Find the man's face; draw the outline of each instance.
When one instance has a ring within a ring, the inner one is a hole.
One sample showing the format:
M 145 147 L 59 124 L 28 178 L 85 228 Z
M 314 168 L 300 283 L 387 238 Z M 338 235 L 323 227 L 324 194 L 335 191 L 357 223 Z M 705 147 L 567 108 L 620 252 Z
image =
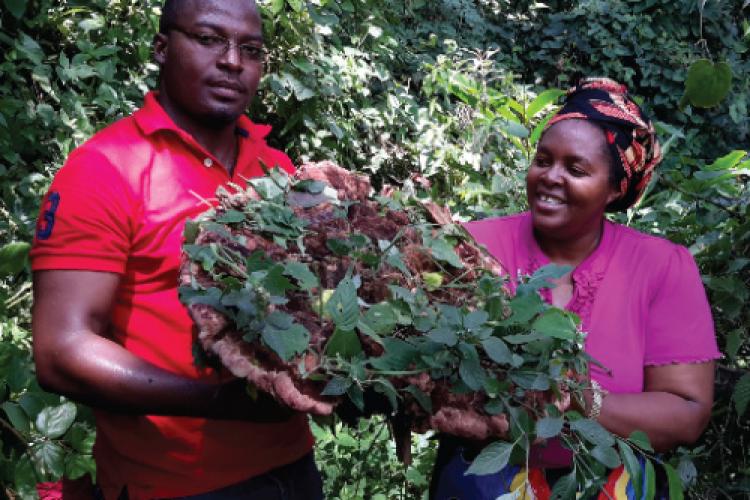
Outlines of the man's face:
M 262 72 L 262 24 L 254 2 L 250 0 L 201 0 L 190 2 L 168 32 L 156 36 L 154 47 L 156 61 L 161 65 L 160 101 L 166 110 L 177 123 L 185 128 L 204 127 L 222 127 L 234 122 L 247 108 L 256 92 Z

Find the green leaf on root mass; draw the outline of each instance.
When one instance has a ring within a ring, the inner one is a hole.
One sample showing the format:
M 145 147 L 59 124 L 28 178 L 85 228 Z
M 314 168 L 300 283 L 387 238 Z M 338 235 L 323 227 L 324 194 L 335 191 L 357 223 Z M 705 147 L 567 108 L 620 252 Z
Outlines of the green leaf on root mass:
M 516 291 L 517 295 L 528 295 L 538 291 L 543 288 L 548 288 L 556 286 L 550 280 L 555 279 L 559 279 L 572 270 L 572 266 L 561 266 L 553 264 L 549 264 L 540 268 L 529 278 L 527 282 L 519 284 Z
M 632 479 L 632 483 L 635 491 L 636 498 L 642 498 L 642 487 L 643 483 L 642 478 L 642 468 L 640 462 L 631 448 L 624 440 L 618 440 L 617 444 L 619 449 L 621 458 L 626 470 Z
M 433 410 L 432 402 L 430 396 L 426 393 L 414 385 L 409 385 L 404 389 L 407 393 L 411 394 L 418 403 L 427 413 L 432 414 Z
M 376 370 L 391 371 L 400 371 L 409 369 L 410 365 L 418 358 L 420 351 L 414 346 L 406 341 L 394 338 L 386 338 L 383 340 L 384 354 L 379 357 L 373 359 L 369 362 Z
M 216 222 L 223 224 L 234 224 L 243 222 L 246 218 L 244 213 L 240 211 L 231 209 L 224 212 L 224 213 L 216 217 Z
M 577 323 L 572 314 L 557 308 L 551 308 L 546 311 L 533 322 L 532 329 L 549 337 L 564 340 L 575 341 L 577 337 Z
M 386 396 L 391 406 L 392 411 L 395 412 L 398 410 L 398 400 L 399 398 L 398 393 L 395 388 L 389 380 L 382 378 L 380 379 L 376 379 L 374 383 L 374 387 L 375 391 Z
M 265 344 L 285 361 L 289 361 L 292 357 L 305 351 L 308 345 L 310 337 L 309 331 L 302 325 L 295 322 L 291 315 L 278 311 L 273 311 L 266 319 L 266 324 L 262 332 L 262 338 Z
M 510 350 L 504 341 L 495 337 L 491 337 L 482 341 L 481 344 L 489 358 L 496 363 L 503 365 L 513 365 L 513 356 Z
M 341 377 L 334 377 L 327 383 L 325 387 L 321 393 L 321 395 L 326 396 L 339 396 L 345 394 L 349 388 L 352 384 L 352 381 L 350 379 Z
M 27 433 L 30 429 L 30 421 L 23 408 L 16 403 L 10 401 L 6 401 L 0 406 L 5 412 L 12 426 L 21 433 Z
M 656 476 L 653 464 L 650 459 L 645 461 L 645 469 L 646 485 L 645 498 L 652 499 L 650 498 L 655 498 L 656 484 Z
M 597 422 L 590 419 L 583 419 L 572 422 L 570 426 L 572 431 L 576 432 L 592 444 L 596 446 L 611 446 L 615 444 L 615 439 L 609 431 L 608 431 Z
M 285 269 L 283 265 L 276 265 L 269 270 L 268 270 L 266 275 L 262 282 L 263 287 L 272 295 L 277 296 L 284 296 L 288 290 L 295 290 L 296 286 L 287 278 L 284 275 Z
M 654 451 L 652 446 L 648 437 L 644 432 L 640 431 L 635 431 L 628 437 L 628 441 L 632 444 L 645 451 L 650 452 Z
M 458 346 L 461 353 L 462 359 L 459 365 L 459 374 L 463 382 L 472 390 L 477 391 L 481 389 L 487 376 L 485 371 L 481 365 L 479 356 L 475 347 L 466 343 L 462 343 Z
M 514 445 L 515 444 L 500 441 L 489 444 L 482 450 L 465 473 L 465 475 L 487 475 L 496 473 L 504 468 L 508 464 Z
M 543 311 L 548 307 L 537 293 L 528 295 L 517 295 L 509 301 L 509 305 L 513 314 L 503 323 L 508 325 L 519 324 L 523 324 L 527 323 L 533 318 Z
M 218 259 L 218 256 L 215 249 L 210 246 L 198 245 L 183 245 L 183 251 L 189 256 L 191 260 L 200 264 L 204 271 L 208 272 L 212 271 Z
M 290 276 L 296 280 L 300 288 L 307 291 L 311 290 L 320 286 L 318 278 L 310 269 L 307 264 L 299 262 L 289 262 L 284 265 L 284 274 Z
M 339 356 L 345 359 L 351 359 L 357 356 L 363 352 L 362 346 L 358 336 L 354 331 L 336 328 L 327 343 L 325 349 L 325 354 L 332 357 Z
M 70 402 L 67 402 L 55 407 L 47 407 L 38 414 L 36 418 L 36 424 L 37 430 L 49 439 L 56 439 L 64 435 L 68 430 L 74 421 L 77 413 L 76 405 Z
M 543 417 L 536 422 L 536 435 L 540 438 L 546 439 L 558 436 L 562 430 L 564 422 L 562 418 L 548 417 Z
M 48 481 L 56 481 L 60 479 L 64 473 L 65 467 L 64 458 L 65 454 L 63 448 L 57 443 L 50 441 L 45 441 L 31 446 L 30 453 L 33 463 L 37 471 L 41 474 L 42 478 Z
M 443 326 L 435 329 L 429 332 L 427 336 L 431 341 L 451 347 L 455 346 L 458 342 L 458 338 L 455 332 L 453 327 L 447 326 Z
M 339 283 L 335 291 L 326 304 L 325 309 L 335 324 L 339 329 L 352 331 L 355 328 L 359 320 L 359 306 L 357 296 L 357 287 L 351 278 L 344 278 Z
M 618 454 L 612 446 L 602 445 L 597 445 L 590 451 L 590 455 L 609 469 L 613 469 L 619 467 L 621 464 L 620 458 Z
M 662 464 L 666 473 L 667 477 L 669 492 L 669 500 L 684 500 L 683 486 L 680 477 L 675 469 L 669 464 L 665 462 Z
M 424 246 L 430 249 L 433 257 L 437 260 L 445 262 L 456 268 L 462 268 L 465 266 L 456 253 L 452 245 L 442 238 L 434 239 L 427 237 L 423 238 Z
M 393 307 L 389 302 L 382 302 L 371 307 L 367 310 L 358 323 L 359 328 L 366 334 L 385 335 L 392 333 L 396 325 L 397 317 Z
M 574 500 L 576 497 L 577 483 L 576 472 L 574 469 L 571 473 L 564 476 L 556 481 L 551 493 L 551 500 Z

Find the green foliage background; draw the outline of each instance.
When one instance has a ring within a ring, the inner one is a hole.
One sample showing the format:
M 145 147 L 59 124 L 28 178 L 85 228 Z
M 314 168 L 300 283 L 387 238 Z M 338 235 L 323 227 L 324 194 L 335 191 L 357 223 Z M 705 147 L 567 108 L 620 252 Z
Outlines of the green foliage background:
M 606 75 L 627 83 L 656 120 L 667 155 L 654 185 L 639 207 L 619 220 L 687 245 L 698 259 L 712 304 L 723 358 L 719 363 L 715 410 L 708 430 L 699 445 L 679 451 L 681 476 L 691 485 L 691 495 L 701 498 L 744 498 L 750 496 L 750 391 L 748 326 L 750 322 L 750 195 L 748 189 L 750 137 L 750 6 L 741 0 L 550 0 L 546 1 L 468 0 L 262 0 L 262 6 L 271 59 L 251 116 L 275 126 L 272 141 L 298 161 L 332 159 L 347 167 L 372 173 L 377 182 L 410 183 L 409 176 L 416 172 L 433 180 L 431 195 L 467 218 L 523 210 L 523 176 L 541 124 L 560 92 L 543 90 L 566 87 L 582 75 Z M 157 69 L 150 61 L 150 41 L 156 29 L 159 2 L 152 0 L 0 0 L 0 409 L 0 480 L 6 497 L 33 497 L 35 481 L 80 476 L 93 471 L 90 455 L 94 428 L 88 411 L 40 390 L 34 379 L 30 353 L 30 274 L 26 257 L 41 199 L 51 178 L 69 152 L 96 131 L 138 107 L 146 90 L 155 86 Z M 418 459 L 409 469 L 398 464 L 381 423 L 372 422 L 336 434 L 316 427 L 319 459 L 330 498 L 419 498 L 424 491 L 435 446 L 415 437 Z M 730 95 L 714 108 L 679 107 L 690 62 L 705 58 L 728 62 L 734 73 Z

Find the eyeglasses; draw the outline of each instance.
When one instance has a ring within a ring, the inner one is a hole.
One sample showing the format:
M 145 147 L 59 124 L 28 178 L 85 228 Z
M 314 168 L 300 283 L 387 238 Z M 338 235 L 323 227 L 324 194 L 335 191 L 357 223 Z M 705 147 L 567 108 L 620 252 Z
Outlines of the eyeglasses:
M 239 50 L 241 61 L 247 63 L 251 63 L 264 62 L 267 56 L 267 50 L 261 45 L 249 43 L 238 43 L 219 35 L 204 33 L 196 33 L 174 26 L 169 29 L 179 32 L 216 56 L 221 56 L 227 53 L 232 45 L 236 45 Z

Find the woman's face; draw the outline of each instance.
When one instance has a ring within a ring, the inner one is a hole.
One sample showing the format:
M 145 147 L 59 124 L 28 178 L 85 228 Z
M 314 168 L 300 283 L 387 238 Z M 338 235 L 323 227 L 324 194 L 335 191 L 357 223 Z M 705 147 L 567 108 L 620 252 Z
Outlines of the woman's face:
M 539 142 L 536 154 L 530 166 L 526 176 L 528 202 L 530 207 L 534 228 L 538 236 L 553 240 L 572 240 L 599 231 L 606 206 L 621 195 L 610 183 L 610 160 L 604 132 L 595 125 L 583 120 L 570 119 L 556 123 L 546 131 Z

